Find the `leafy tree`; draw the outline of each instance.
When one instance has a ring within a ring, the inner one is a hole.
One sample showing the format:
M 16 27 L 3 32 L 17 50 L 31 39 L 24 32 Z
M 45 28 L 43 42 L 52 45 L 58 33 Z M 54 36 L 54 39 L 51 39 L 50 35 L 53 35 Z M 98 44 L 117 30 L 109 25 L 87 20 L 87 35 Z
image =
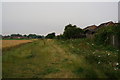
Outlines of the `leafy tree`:
M 74 38 L 72 39 L 77 38 L 82 38 L 83 36 L 83 30 L 81 28 L 77 28 L 77 26 L 76 25 L 72 26 L 70 23 L 69 25 L 65 26 L 64 33 L 63 34 L 65 38 L 69 39 Z
M 28 38 L 34 38 L 32 39 L 37 38 L 37 35 L 35 34 L 30 34 L 29 33 Z
M 45 37 L 47 38 L 50 38 L 51 39 L 55 38 L 55 33 L 54 32 L 49 34 Z
M 109 43 L 111 35 L 115 35 L 118 36 L 119 41 L 120 39 L 120 24 L 116 24 L 118 25 L 104 27 L 98 30 L 96 34 L 95 35 L 95 39 L 94 39 L 97 44 L 102 44 L 107 45 Z
M 22 37 L 22 35 L 20 34 L 11 34 L 11 37 Z
M 40 35 L 37 35 L 37 38 L 44 38 Z
M 76 28 L 77 26 L 76 25 L 72 26 L 72 24 L 68 24 L 67 27 L 66 25 L 64 30 L 66 30 L 70 28 Z
M 56 38 L 59 39 L 64 39 L 64 37 L 61 33 L 60 35 L 57 35 Z
M 23 35 L 23 37 L 27 37 L 27 35 Z

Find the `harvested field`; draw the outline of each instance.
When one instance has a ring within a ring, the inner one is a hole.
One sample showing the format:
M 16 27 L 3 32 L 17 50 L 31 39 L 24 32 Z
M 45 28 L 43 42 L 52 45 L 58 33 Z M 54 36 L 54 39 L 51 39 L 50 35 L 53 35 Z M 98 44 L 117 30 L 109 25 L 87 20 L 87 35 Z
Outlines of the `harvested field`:
M 32 40 L 2 40 L 2 49 L 12 47 L 22 44 L 32 42 Z

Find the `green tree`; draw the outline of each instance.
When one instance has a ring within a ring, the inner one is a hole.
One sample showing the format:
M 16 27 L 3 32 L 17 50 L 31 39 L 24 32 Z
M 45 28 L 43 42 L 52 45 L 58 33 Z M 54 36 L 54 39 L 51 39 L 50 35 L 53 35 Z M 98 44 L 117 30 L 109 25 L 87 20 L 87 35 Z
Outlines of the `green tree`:
M 111 35 L 119 36 L 118 37 L 120 41 L 120 24 L 115 24 L 117 25 L 111 26 L 103 27 L 99 29 L 95 35 L 95 39 L 94 39 L 97 44 L 102 44 L 107 45 L 110 40 Z
M 35 34 L 30 34 L 29 33 L 28 38 L 34 38 L 32 39 L 37 38 L 37 35 Z
M 71 26 L 73 25 L 70 24 L 66 26 L 65 27 L 64 31 L 63 36 L 68 39 L 74 38 L 72 39 L 77 38 L 82 38 L 83 36 L 83 31 L 80 27 L 79 29 L 76 25 Z
M 55 33 L 54 32 L 52 33 L 46 34 L 48 35 L 44 38 L 48 38 L 51 39 L 55 38 Z
M 57 35 L 56 38 L 59 39 L 64 39 L 64 37 L 61 33 L 60 35 Z
M 26 33 L 24 36 L 23 34 L 23 37 L 27 37 Z
M 11 34 L 11 37 L 22 37 L 22 35 L 20 34 Z

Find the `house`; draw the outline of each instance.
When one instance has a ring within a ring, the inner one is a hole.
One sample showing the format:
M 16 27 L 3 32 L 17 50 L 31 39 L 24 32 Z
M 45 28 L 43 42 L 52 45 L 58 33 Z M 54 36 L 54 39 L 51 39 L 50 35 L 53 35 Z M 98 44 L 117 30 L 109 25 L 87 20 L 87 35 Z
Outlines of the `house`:
M 2 36 L 2 39 L 10 39 L 10 36 Z
M 97 27 L 96 25 L 91 25 L 93 26 L 89 26 L 83 29 L 84 30 L 84 34 L 85 34 L 87 38 L 93 38 L 95 36 L 93 35 L 96 31 Z
M 117 23 L 113 23 L 112 21 L 108 21 L 110 22 L 103 23 L 98 26 L 95 25 L 89 26 L 83 29 L 85 32 L 84 32 L 87 38 L 93 38 L 94 37 L 94 33 L 98 32 L 96 31 L 103 27 L 112 26 L 117 25 Z
M 103 23 L 98 26 L 97 29 L 97 30 L 103 27 L 112 26 L 114 26 L 116 24 L 111 21 L 109 22 Z
M 98 27 L 95 25 L 91 25 L 93 26 L 88 26 L 85 28 L 83 29 L 86 30 L 94 30 Z
M 19 36 L 12 36 L 9 38 L 14 39 L 27 39 L 27 37 Z
M 2 36 L 2 39 L 27 39 L 27 37 L 19 36 Z

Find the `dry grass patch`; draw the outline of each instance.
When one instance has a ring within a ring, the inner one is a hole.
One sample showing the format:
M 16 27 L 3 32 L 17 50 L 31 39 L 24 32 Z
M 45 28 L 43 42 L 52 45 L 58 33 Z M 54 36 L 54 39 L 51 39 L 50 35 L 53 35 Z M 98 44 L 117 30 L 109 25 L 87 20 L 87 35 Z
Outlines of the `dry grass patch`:
M 7 48 L 13 47 L 21 44 L 32 42 L 32 40 L 2 40 L 2 49 Z

